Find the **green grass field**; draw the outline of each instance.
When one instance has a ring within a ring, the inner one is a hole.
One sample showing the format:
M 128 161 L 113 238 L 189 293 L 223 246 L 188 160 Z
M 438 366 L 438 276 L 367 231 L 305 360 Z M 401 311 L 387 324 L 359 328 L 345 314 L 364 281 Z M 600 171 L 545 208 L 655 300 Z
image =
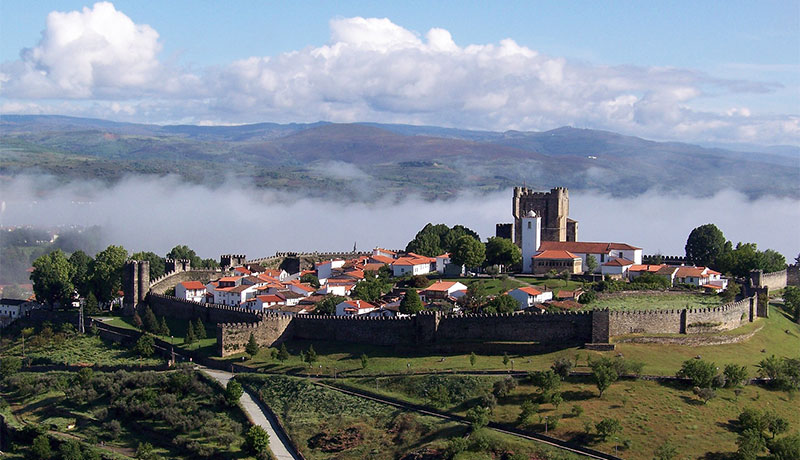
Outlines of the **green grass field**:
M 185 344 L 184 341 L 188 328 L 189 321 L 173 318 L 165 318 L 167 325 L 170 330 L 170 335 L 155 335 L 166 342 L 174 344 L 177 349 L 182 349 L 196 351 L 202 353 L 207 356 L 213 356 L 216 352 L 216 330 L 215 325 L 204 324 L 207 338 L 196 341 L 190 344 Z M 133 330 L 138 330 L 133 321 L 132 317 L 113 317 L 103 322 L 115 326 Z
M 27 339 L 25 349 L 25 357 L 32 365 L 50 365 L 54 364 L 83 365 L 135 366 L 142 365 L 156 365 L 164 363 L 163 359 L 157 357 L 147 358 L 141 358 L 127 349 L 103 342 L 99 337 L 90 335 L 68 334 L 61 338 L 53 338 L 39 344 L 34 335 Z M 21 337 L 15 337 L 0 348 L 3 356 L 12 355 L 22 357 L 23 349 Z
M 719 296 L 708 294 L 700 294 L 663 292 L 665 293 L 647 293 L 638 294 L 622 293 L 611 294 L 607 297 L 598 299 L 585 306 L 584 309 L 603 309 L 633 311 L 631 310 L 672 310 L 708 308 L 718 307 L 722 304 Z
M 548 433 L 562 439 L 575 441 L 606 452 L 613 452 L 615 441 L 601 441 L 594 430 L 586 434 L 586 423 L 593 425 L 606 417 L 617 418 L 624 427 L 616 442 L 619 448 L 627 438 L 632 446 L 620 453 L 625 458 L 648 460 L 652 458 L 654 449 L 666 439 L 679 447 L 679 458 L 700 458 L 708 452 L 729 453 L 736 450 L 736 432 L 732 429 L 732 422 L 744 408 L 767 409 L 788 420 L 793 431 L 800 429 L 800 411 L 796 410 L 797 400 L 787 393 L 750 385 L 743 388 L 741 394 L 737 396 L 732 389 L 719 389 L 717 398 L 704 405 L 692 393 L 687 385 L 639 380 L 622 380 L 615 383 L 599 398 L 596 386 L 587 378 L 570 378 L 560 386 L 564 401 L 557 407 L 548 403 L 540 405 L 538 412 L 525 423 L 519 423 L 520 406 L 526 399 L 536 399 L 537 389 L 523 380 L 507 397 L 500 397 L 491 417 L 493 421 L 514 425 L 534 432 L 544 432 L 544 417 L 558 416 L 560 420 L 556 429 L 549 428 Z M 492 383 L 502 377 L 448 376 L 449 382 L 433 376 L 380 378 L 376 390 L 375 379 L 343 379 L 338 384 L 358 388 L 415 403 L 437 407 L 422 391 L 437 385 L 444 385 L 452 389 L 451 402 L 438 406 L 442 410 L 464 415 L 467 409 L 478 403 L 481 394 L 491 387 Z M 572 415 L 572 409 L 576 404 L 584 410 L 580 416 Z M 474 388 L 472 392 L 464 394 L 462 388 Z

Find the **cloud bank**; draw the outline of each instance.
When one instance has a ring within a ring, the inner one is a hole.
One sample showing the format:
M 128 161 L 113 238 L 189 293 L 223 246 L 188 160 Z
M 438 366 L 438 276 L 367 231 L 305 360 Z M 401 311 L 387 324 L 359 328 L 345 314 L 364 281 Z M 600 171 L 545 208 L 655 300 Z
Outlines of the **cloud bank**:
M 447 30 L 434 27 L 422 35 L 382 18 L 338 18 L 330 21 L 330 43 L 272 56 L 256 56 L 219 67 L 191 70 L 158 59 L 161 47 L 158 32 L 146 24 L 137 24 L 107 1 L 79 11 L 49 13 L 40 43 L 22 51 L 19 61 L 5 62 L 0 68 L 0 113 L 53 113 L 102 117 L 125 121 L 208 123 L 286 122 L 327 120 L 337 122 L 367 121 L 420 124 L 496 130 L 544 130 L 566 125 L 604 129 L 659 139 L 800 144 L 800 118 L 795 114 L 758 114 L 745 107 L 731 107 L 718 113 L 696 109 L 704 99 L 773 92 L 780 84 L 717 78 L 688 69 L 634 66 L 606 66 L 543 55 L 508 38 L 497 43 L 458 45 Z
M 103 244 L 123 244 L 129 251 L 150 250 L 163 255 L 177 244 L 187 244 L 204 257 L 217 257 L 223 253 L 245 253 L 251 258 L 267 256 L 279 251 L 348 251 L 356 243 L 359 249 L 368 250 L 377 246 L 402 249 L 426 223 L 462 224 L 474 229 L 485 239 L 494 235 L 496 222 L 511 222 L 511 190 L 488 194 L 464 193 L 451 200 L 428 201 L 413 197 L 401 200 L 383 199 L 373 203 L 357 202 L 340 197 L 312 198 L 266 190 L 255 190 L 230 181 L 215 188 L 184 183 L 178 178 L 130 177 L 110 187 L 97 183 L 77 182 L 61 185 L 51 178 L 40 176 L 21 176 L 0 184 L 0 195 L 5 203 L 0 219 L 0 225 L 101 225 L 110 239 Z M 570 215 L 579 221 L 579 240 L 584 241 L 624 242 L 642 247 L 645 253 L 682 254 L 687 236 L 693 228 L 706 223 L 715 223 L 732 242 L 756 242 L 760 249 L 773 248 L 792 260 L 800 250 L 800 234 L 779 223 L 800 222 L 800 200 L 768 198 L 750 201 L 737 192 L 724 191 L 709 199 L 649 192 L 634 199 L 618 199 L 590 193 L 571 193 Z

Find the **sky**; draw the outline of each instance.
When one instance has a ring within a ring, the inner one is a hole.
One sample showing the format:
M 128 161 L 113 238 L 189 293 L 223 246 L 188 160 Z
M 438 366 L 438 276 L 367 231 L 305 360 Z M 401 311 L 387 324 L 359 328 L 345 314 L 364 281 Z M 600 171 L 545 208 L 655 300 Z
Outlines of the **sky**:
M 540 131 L 565 126 L 608 130 L 652 139 L 694 142 L 800 145 L 800 1 L 653 2 L 617 1 L 523 2 L 391 2 L 327 1 L 287 2 L 133 1 L 101 2 L 1 0 L 0 5 L 0 114 L 57 114 L 149 123 L 235 124 L 261 122 L 391 122 L 501 131 L 510 129 Z

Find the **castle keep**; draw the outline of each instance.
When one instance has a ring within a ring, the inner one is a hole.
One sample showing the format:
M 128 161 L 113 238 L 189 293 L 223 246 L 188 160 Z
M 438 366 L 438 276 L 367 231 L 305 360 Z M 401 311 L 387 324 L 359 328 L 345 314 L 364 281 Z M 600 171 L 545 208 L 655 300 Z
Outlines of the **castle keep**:
M 512 214 L 514 218 L 513 229 L 513 240 L 517 245 L 521 245 L 522 235 L 522 218 L 532 212 L 541 218 L 541 241 L 577 241 L 578 222 L 568 218 L 569 210 L 569 196 L 568 189 L 561 187 L 556 187 L 547 192 L 539 192 L 523 187 L 515 187 L 512 200 Z M 497 224 L 497 236 L 509 237 L 510 224 Z

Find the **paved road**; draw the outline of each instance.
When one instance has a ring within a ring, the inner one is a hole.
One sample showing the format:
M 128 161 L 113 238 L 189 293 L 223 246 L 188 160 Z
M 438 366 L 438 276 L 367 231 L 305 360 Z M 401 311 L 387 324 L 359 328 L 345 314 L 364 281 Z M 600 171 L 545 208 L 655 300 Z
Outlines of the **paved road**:
M 244 391 L 240 401 L 244 409 L 250 418 L 256 424 L 264 428 L 269 433 L 269 446 L 275 457 L 279 460 L 302 460 L 293 454 L 293 450 L 289 447 L 289 443 L 282 431 L 278 429 L 277 421 L 273 419 L 271 415 L 264 412 L 248 392 Z M 199 369 L 225 386 L 234 375 L 228 372 L 206 368 Z

